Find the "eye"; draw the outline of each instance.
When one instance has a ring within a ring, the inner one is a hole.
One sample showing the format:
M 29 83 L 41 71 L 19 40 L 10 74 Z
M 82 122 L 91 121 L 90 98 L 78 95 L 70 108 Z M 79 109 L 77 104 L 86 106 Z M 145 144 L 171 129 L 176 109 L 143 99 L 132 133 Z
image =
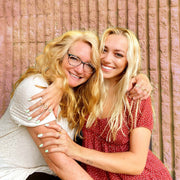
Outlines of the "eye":
M 121 57 L 120 58 L 124 57 L 124 55 L 119 53 L 115 53 L 116 58 L 117 57 Z
M 108 52 L 108 51 L 105 47 L 102 51 L 102 53 L 104 53 Z
M 74 56 L 71 54 L 69 54 L 69 58 L 74 61 L 78 61 L 78 58 Z

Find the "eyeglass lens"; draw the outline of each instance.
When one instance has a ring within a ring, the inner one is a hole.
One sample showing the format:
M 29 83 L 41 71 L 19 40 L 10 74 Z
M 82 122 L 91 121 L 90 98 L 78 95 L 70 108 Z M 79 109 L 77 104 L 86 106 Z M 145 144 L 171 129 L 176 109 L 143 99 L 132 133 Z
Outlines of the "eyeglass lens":
M 87 63 L 83 62 L 80 58 L 72 54 L 69 54 L 68 52 L 68 56 L 69 64 L 73 66 L 80 66 L 78 65 L 83 64 L 84 71 L 89 73 L 93 73 L 95 68 L 89 63 Z

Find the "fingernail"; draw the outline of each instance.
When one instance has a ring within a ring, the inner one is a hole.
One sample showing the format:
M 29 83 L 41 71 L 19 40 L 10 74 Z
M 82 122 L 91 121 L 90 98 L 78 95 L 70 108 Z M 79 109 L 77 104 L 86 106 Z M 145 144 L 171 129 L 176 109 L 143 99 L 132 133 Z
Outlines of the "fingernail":
M 48 125 L 50 124 L 45 124 L 46 127 L 50 126 Z
M 24 111 L 26 112 L 27 113 L 31 110 L 28 109 Z
M 43 144 L 40 144 L 39 146 L 40 148 L 43 147 Z
M 31 117 L 26 118 L 29 120 L 30 120 L 33 118 Z
M 31 101 L 33 99 L 29 98 L 28 101 Z
M 48 153 L 48 150 L 45 150 L 45 153 Z
M 42 137 L 44 135 L 42 134 L 38 134 L 37 138 L 38 137 Z
M 42 121 L 38 120 L 34 123 L 38 124 Z

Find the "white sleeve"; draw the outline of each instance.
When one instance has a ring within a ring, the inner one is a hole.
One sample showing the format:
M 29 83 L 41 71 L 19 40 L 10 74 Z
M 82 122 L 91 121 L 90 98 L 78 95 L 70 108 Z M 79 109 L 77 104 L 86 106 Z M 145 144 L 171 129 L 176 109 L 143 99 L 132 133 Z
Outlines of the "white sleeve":
M 30 113 L 27 113 L 26 110 L 32 105 L 39 101 L 41 99 L 37 99 L 32 101 L 28 101 L 28 99 L 32 97 L 34 95 L 44 90 L 41 88 L 36 86 L 47 87 L 48 85 L 47 83 L 41 75 L 34 75 L 29 77 L 28 77 L 21 82 L 16 89 L 13 97 L 10 103 L 10 114 L 11 118 L 14 122 L 20 126 L 21 125 L 29 127 L 33 127 L 41 125 L 47 123 L 56 119 L 53 112 L 50 113 L 44 120 L 37 124 L 36 122 L 38 119 L 38 118 L 40 115 L 30 120 L 28 120 Z M 35 108 L 35 110 L 31 112 L 31 114 L 36 110 Z

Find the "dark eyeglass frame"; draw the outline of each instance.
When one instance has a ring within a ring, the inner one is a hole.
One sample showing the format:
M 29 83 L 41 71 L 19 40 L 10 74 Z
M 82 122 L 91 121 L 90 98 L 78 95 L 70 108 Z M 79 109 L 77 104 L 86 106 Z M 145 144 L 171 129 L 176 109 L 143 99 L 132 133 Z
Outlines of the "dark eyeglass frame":
M 69 54 L 69 49 L 67 53 L 68 57 L 68 63 L 72 66 L 76 67 L 82 64 L 83 64 L 83 70 L 88 73 L 92 74 L 95 73 L 96 70 L 94 66 L 90 63 L 83 62 L 79 57 L 74 55 L 70 53 Z M 69 57 L 72 57 L 78 60 L 80 62 L 78 63 L 80 64 L 76 65 L 71 64 L 69 59 L 71 58 Z M 88 72 L 84 69 L 84 65 L 86 65 L 92 69 L 92 72 Z

